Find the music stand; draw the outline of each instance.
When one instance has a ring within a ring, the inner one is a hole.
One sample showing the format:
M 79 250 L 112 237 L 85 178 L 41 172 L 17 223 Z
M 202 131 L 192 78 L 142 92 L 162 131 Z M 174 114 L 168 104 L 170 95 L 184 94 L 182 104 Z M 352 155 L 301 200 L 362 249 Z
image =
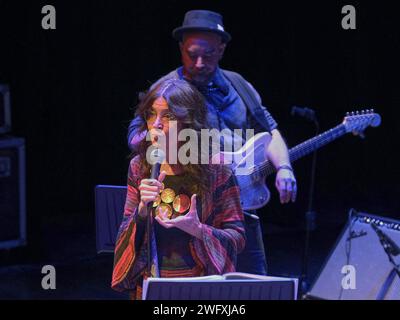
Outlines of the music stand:
M 143 292 L 142 299 L 145 300 L 297 300 L 298 280 L 294 278 L 266 277 L 269 280 L 241 279 L 224 279 L 220 276 L 215 276 L 221 279 L 213 279 L 214 276 L 205 277 L 187 278 L 148 278 L 143 281 Z
M 96 227 L 96 245 L 98 253 L 108 252 L 110 253 L 114 252 L 115 243 L 118 231 L 123 217 L 123 213 L 127 190 L 127 186 L 101 185 L 97 185 L 95 188 L 95 205 Z

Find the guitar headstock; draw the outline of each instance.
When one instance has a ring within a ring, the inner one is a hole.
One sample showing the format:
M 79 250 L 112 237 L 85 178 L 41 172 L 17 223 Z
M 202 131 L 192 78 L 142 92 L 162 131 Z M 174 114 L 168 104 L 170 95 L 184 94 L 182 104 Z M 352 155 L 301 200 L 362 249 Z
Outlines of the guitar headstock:
M 375 127 L 379 126 L 381 122 L 381 118 L 379 114 L 375 113 L 373 109 L 369 110 L 365 110 L 347 113 L 344 119 L 343 124 L 345 127 L 347 132 L 353 132 L 353 134 L 363 136 L 363 131 L 369 126 Z

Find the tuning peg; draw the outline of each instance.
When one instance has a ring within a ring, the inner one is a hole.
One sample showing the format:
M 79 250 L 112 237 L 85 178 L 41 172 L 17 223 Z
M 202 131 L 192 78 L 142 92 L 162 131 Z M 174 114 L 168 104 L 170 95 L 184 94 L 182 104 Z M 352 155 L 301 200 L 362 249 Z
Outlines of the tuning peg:
M 346 117 L 347 117 L 351 114 L 349 112 L 346 112 Z
M 374 109 L 371 109 L 371 113 L 374 113 Z

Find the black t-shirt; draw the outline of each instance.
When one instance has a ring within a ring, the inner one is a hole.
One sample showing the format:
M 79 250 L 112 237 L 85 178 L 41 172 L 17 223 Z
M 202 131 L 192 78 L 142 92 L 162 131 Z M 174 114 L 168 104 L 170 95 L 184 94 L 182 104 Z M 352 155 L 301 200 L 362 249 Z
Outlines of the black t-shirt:
M 191 269 L 196 265 L 191 253 L 189 244 L 192 238 L 189 234 L 175 227 L 167 229 L 154 220 L 154 226 L 159 266 L 161 270 L 175 271 Z M 190 181 L 183 175 L 167 175 L 164 180 L 164 188 L 160 195 L 159 199 L 156 204 L 169 211 L 171 219 L 175 218 L 188 212 L 190 207 L 190 200 L 192 195 L 191 191 L 192 187 Z M 157 214 L 158 207 L 154 207 L 153 214 Z

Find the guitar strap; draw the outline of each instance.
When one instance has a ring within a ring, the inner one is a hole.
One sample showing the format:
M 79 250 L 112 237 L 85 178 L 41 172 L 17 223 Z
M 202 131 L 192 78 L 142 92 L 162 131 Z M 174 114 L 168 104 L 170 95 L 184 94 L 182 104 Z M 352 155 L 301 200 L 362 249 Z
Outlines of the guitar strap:
M 269 125 L 268 120 L 261 107 L 260 103 L 257 98 L 253 91 L 249 86 L 244 78 L 239 74 L 235 72 L 226 70 L 221 70 L 226 77 L 231 83 L 236 90 L 251 114 L 266 132 L 272 133 Z

